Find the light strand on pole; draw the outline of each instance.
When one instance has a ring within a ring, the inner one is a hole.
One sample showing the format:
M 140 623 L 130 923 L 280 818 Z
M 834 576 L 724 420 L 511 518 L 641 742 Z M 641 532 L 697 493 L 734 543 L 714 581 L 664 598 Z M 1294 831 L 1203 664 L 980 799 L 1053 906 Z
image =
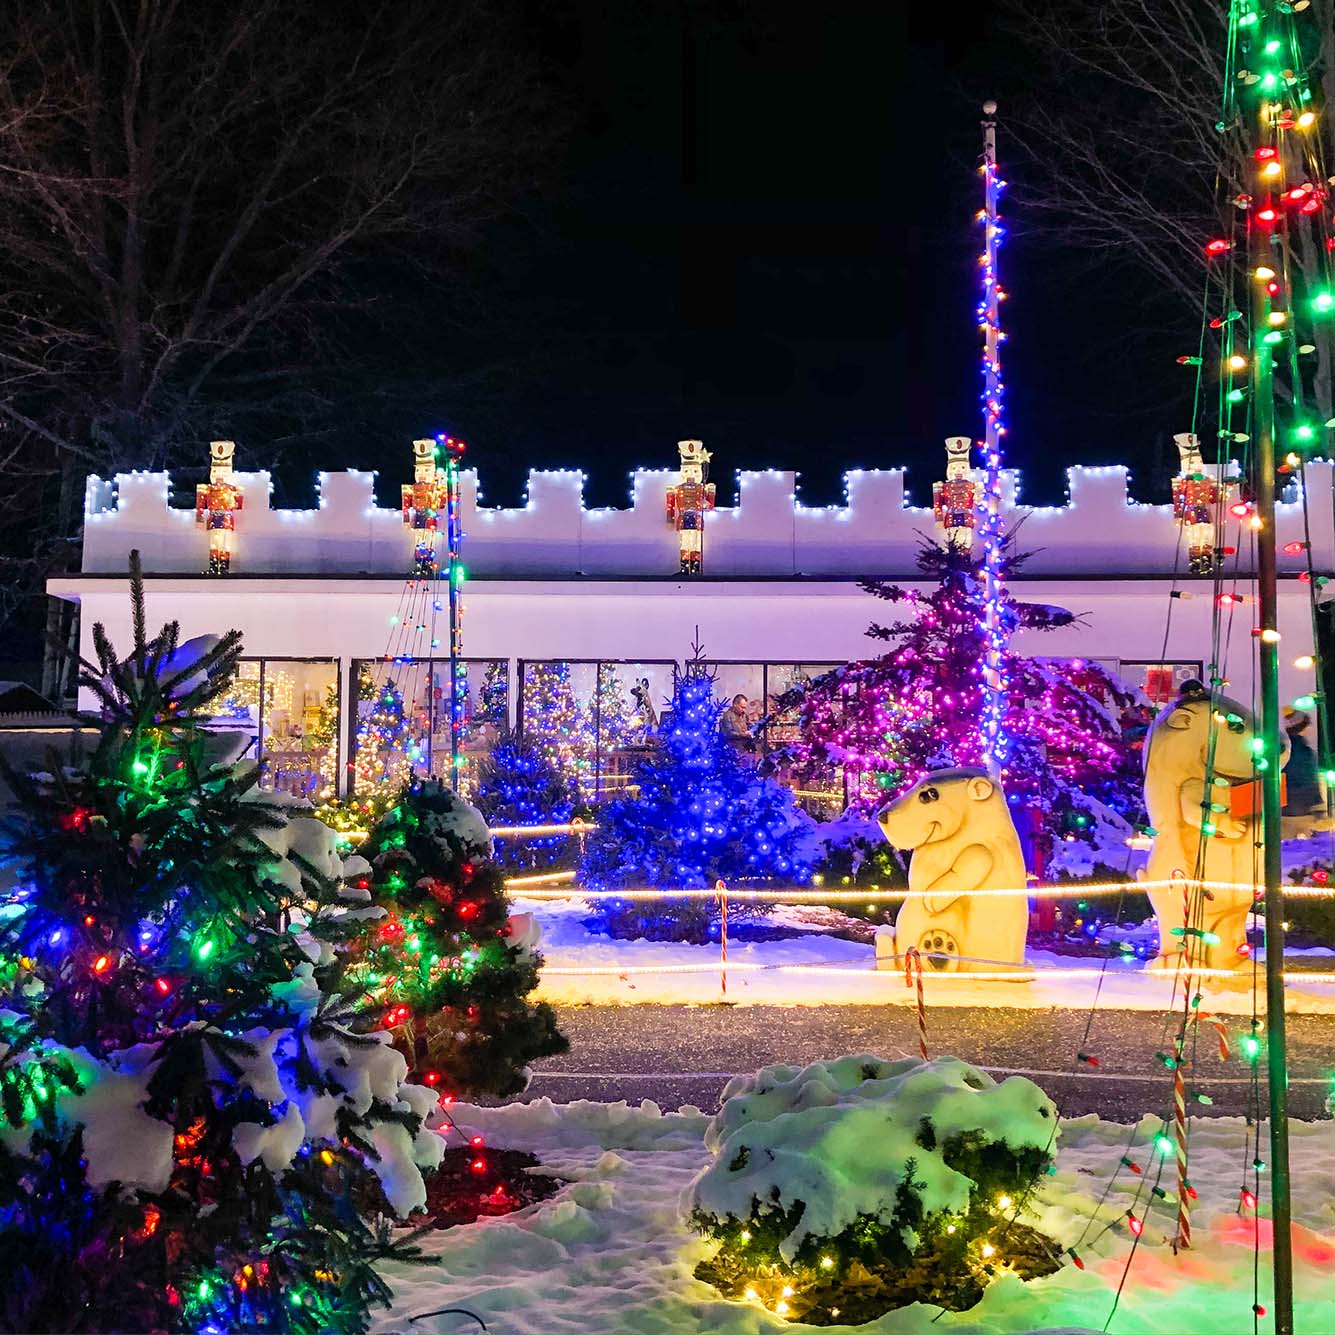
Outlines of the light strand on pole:
M 463 442 L 440 434 L 437 438 L 446 455 L 445 478 L 446 534 L 448 561 L 449 709 L 450 737 L 450 783 L 453 790 L 458 791 L 463 760 L 461 754 L 463 726 L 463 695 L 466 685 L 462 671 L 462 611 L 461 586 L 466 573 L 461 561 L 462 536 L 460 507 L 461 495 L 459 462 L 465 450 Z
M 1008 711 L 1008 687 L 1005 664 L 1009 635 L 1004 613 L 1004 551 L 1006 535 L 1001 492 L 1004 454 L 1002 440 L 1006 432 L 1000 346 L 1006 336 L 1001 327 L 1000 303 L 1006 295 L 999 279 L 998 252 L 1005 234 L 999 214 L 999 198 L 1005 184 L 998 175 L 995 136 L 995 102 L 984 103 L 984 150 L 981 168 L 985 201 L 979 217 L 984 235 L 980 264 L 982 272 L 982 296 L 977 312 L 983 335 L 983 485 L 979 496 L 977 528 L 981 537 L 984 590 L 983 627 L 985 638 L 984 682 L 981 739 L 985 762 L 999 774 L 1003 771 L 1009 747 L 1003 725 Z

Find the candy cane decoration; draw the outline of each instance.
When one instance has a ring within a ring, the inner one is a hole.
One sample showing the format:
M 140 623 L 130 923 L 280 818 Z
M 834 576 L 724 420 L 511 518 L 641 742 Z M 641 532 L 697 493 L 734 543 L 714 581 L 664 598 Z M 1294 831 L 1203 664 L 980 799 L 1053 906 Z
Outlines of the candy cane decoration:
M 927 1044 L 922 961 L 917 947 L 908 947 L 904 953 L 905 967 L 905 987 L 913 986 L 916 980 L 917 1019 L 920 1053 L 924 1061 L 930 1060 Z
M 721 977 L 721 992 L 726 998 L 727 986 L 727 968 L 728 948 L 727 944 L 728 912 L 727 887 L 724 879 L 718 879 L 715 888 L 715 898 L 719 907 L 720 917 Z
M 1173 869 L 1170 878 L 1170 882 L 1180 882 L 1183 896 L 1183 919 L 1182 950 L 1187 964 L 1191 964 L 1193 960 L 1193 953 L 1191 947 L 1190 884 L 1184 871 L 1180 869 Z
M 1216 1032 L 1220 1059 L 1226 1061 L 1231 1058 L 1231 1050 L 1224 1021 L 1219 1017 L 1207 1012 L 1199 1011 L 1194 1013 L 1193 1022 L 1204 1022 L 1212 1026 Z
M 1190 1248 L 1191 1243 L 1189 1211 L 1190 1207 L 1190 1183 L 1187 1175 L 1188 1163 L 1187 1128 L 1185 1081 L 1180 1060 L 1174 1071 L 1174 1124 L 1178 1185 L 1178 1214 L 1177 1233 L 1173 1243 L 1174 1251 Z

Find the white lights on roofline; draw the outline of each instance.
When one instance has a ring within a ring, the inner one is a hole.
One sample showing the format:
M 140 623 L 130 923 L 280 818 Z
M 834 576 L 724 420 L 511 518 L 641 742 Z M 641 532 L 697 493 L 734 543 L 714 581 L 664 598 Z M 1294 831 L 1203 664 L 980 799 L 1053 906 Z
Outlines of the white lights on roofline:
M 818 567 L 839 567 L 844 554 L 851 569 L 883 560 L 906 565 L 931 512 L 912 503 L 903 467 L 849 469 L 842 474 L 842 503 L 805 505 L 800 473 L 779 468 L 735 470 L 738 501 L 714 511 L 710 521 L 727 540 L 713 573 L 763 574 L 751 556 L 740 570 L 728 553 L 765 544 L 774 546 L 773 574 L 811 569 L 816 548 L 825 544 L 831 555 L 814 562 Z M 516 567 L 526 575 L 579 573 L 586 564 L 579 544 L 585 531 L 603 545 L 596 564 L 604 572 L 617 570 L 620 550 L 630 571 L 656 570 L 670 541 L 663 530 L 660 487 L 670 468 L 630 469 L 629 504 L 590 508 L 583 501 L 589 473 L 579 468 L 531 469 L 519 507 L 487 507 L 475 473 L 469 472 L 469 528 L 484 544 L 478 555 L 481 570 L 503 576 Z M 1047 554 L 1029 568 L 1031 578 L 1052 578 L 1064 570 L 1063 555 L 1078 548 L 1087 556 L 1077 568 L 1091 575 L 1129 550 L 1139 554 L 1133 568 L 1150 575 L 1171 566 L 1174 528 L 1158 522 L 1171 515 L 1171 505 L 1136 501 L 1127 496 L 1128 469 L 1122 464 L 1068 467 L 1065 505 L 1020 505 L 1022 475 L 1008 469 L 1005 486 L 1018 509 L 1037 525 Z M 274 509 L 272 476 L 265 469 L 235 475 L 256 497 L 255 509 L 241 517 L 257 568 L 274 570 L 302 562 L 302 554 L 282 547 L 266 552 L 269 536 L 304 529 L 303 538 L 319 537 L 327 553 L 363 545 L 367 555 L 333 556 L 337 567 L 397 571 L 400 555 L 387 530 L 399 513 L 374 502 L 375 470 L 318 471 L 316 505 L 309 509 Z M 154 528 L 162 534 L 161 560 L 189 562 L 197 556 L 197 535 L 185 533 L 187 511 L 170 509 L 171 478 L 165 472 L 136 469 L 108 478 L 89 476 L 85 493 L 84 518 L 97 535 L 93 568 L 111 568 L 122 533 L 125 547 L 153 543 Z M 1290 531 L 1302 509 L 1297 491 L 1276 507 L 1283 530 Z M 1332 463 L 1313 459 L 1307 466 L 1324 474 L 1312 481 L 1311 496 L 1324 496 Z M 1119 505 L 1114 479 L 1123 487 Z

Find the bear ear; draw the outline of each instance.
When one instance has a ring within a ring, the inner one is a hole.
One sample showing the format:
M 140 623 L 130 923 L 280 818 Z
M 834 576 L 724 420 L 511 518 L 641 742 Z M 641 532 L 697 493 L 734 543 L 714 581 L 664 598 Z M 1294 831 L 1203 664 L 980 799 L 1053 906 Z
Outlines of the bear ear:
M 993 794 L 995 786 L 991 780 L 983 777 L 971 777 L 968 782 L 968 791 L 971 798 L 976 801 L 984 801 Z
M 1174 730 L 1188 730 L 1192 725 L 1192 714 L 1189 709 L 1177 708 L 1164 719 L 1162 726 Z

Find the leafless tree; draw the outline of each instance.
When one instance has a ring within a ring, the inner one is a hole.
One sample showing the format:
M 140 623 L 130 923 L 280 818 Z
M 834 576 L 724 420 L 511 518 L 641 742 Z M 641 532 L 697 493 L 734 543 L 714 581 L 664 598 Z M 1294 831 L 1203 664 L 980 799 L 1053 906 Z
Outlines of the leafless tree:
M 1043 89 L 1006 128 L 1020 139 L 1033 163 L 1031 183 L 1018 202 L 1056 244 L 1084 252 L 1105 278 L 1120 265 L 1134 267 L 1181 300 L 1184 311 L 1216 311 L 1218 293 L 1204 294 L 1208 274 L 1202 245 L 1223 227 L 1231 231 L 1232 200 L 1247 188 L 1233 165 L 1242 163 L 1242 126 L 1222 116 L 1227 6 L 1175 0 L 1003 0 L 1013 29 L 1033 48 L 1042 66 L 1032 86 Z M 1320 89 L 1321 135 L 1327 145 L 1335 141 L 1335 0 L 1314 0 L 1302 24 L 1318 44 L 1311 53 L 1309 75 Z M 1329 321 L 1309 331 L 1316 350 L 1307 388 L 1324 420 L 1332 415 L 1332 369 L 1335 346 Z M 1322 268 L 1311 223 L 1298 217 L 1289 224 L 1293 261 L 1310 291 Z
M 0 13 L 0 377 L 0 522 L 24 524 L 22 555 L 13 541 L 1 582 L 17 591 L 70 562 L 77 547 L 85 475 L 199 458 L 200 442 L 260 415 L 318 415 L 329 372 L 346 356 L 349 315 L 375 306 L 374 264 L 405 264 L 424 282 L 466 253 L 481 224 L 498 215 L 552 145 L 538 84 L 497 0 L 25 0 Z M 246 441 L 246 463 L 264 463 L 261 441 Z

